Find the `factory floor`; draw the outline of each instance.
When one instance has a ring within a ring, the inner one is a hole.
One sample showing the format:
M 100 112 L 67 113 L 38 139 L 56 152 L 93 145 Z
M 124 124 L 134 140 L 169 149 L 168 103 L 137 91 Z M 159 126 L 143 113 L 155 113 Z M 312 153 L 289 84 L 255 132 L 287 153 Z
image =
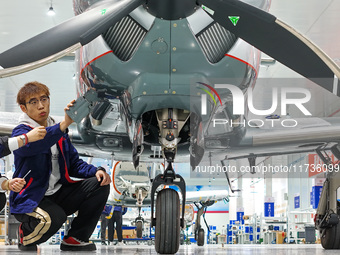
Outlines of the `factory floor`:
M 257 255 L 264 254 L 282 254 L 286 255 L 315 254 L 339 254 L 339 250 L 324 250 L 320 244 L 304 244 L 276 245 L 230 245 L 222 247 L 221 245 L 206 245 L 203 247 L 198 247 L 195 245 L 181 245 L 178 254 L 186 254 L 184 255 L 193 254 L 197 255 L 212 254 L 230 254 L 234 255 L 251 254 Z M 81 254 L 81 255 L 90 254 L 132 254 L 136 255 L 141 254 L 157 254 L 153 246 L 149 246 L 145 244 L 135 245 L 128 245 L 116 247 L 117 246 L 105 246 L 97 243 L 97 250 L 92 252 L 73 252 L 72 255 Z M 59 245 L 50 245 L 44 244 L 39 246 L 38 255 L 54 255 L 71 253 L 71 252 L 63 252 L 59 249 Z M 0 245 L 0 254 L 2 255 L 37 254 L 37 252 L 20 252 L 16 245 Z

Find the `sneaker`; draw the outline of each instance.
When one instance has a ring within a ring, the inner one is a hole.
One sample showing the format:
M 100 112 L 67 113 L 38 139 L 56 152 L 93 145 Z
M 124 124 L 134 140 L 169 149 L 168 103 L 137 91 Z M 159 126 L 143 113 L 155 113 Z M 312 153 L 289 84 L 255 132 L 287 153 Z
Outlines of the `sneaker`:
M 122 246 L 127 245 L 121 241 L 122 242 L 117 242 L 116 246 L 117 245 L 118 246 Z
M 85 242 L 78 239 L 74 237 L 64 237 L 64 238 L 60 246 L 60 249 L 63 251 L 92 251 L 96 250 L 96 247 L 94 243 L 89 242 Z
M 108 244 L 104 241 L 102 241 L 101 243 L 102 245 L 106 245 Z
M 19 250 L 24 251 L 37 251 L 37 245 L 35 244 L 25 245 L 27 246 L 23 245 L 23 240 L 24 236 L 22 228 L 22 222 L 19 226 L 17 234 L 18 244 L 18 246 Z

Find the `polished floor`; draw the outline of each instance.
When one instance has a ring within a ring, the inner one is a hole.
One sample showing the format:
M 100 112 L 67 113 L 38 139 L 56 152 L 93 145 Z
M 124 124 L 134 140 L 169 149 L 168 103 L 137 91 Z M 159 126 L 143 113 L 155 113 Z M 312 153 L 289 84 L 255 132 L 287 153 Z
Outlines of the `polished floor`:
M 314 254 L 319 255 L 323 254 L 332 255 L 339 254 L 339 250 L 325 250 L 318 244 L 293 244 L 289 245 L 231 245 L 222 247 L 221 245 L 207 245 L 203 247 L 198 247 L 195 245 L 181 245 L 178 254 L 193 254 L 197 255 L 218 254 L 225 254 L 240 255 L 244 254 L 257 255 L 264 254 L 291 255 Z M 97 246 L 97 250 L 92 252 L 72 252 L 72 255 L 80 254 L 84 255 L 87 254 L 124 254 L 128 255 L 132 254 L 136 255 L 141 254 L 157 254 L 154 249 L 154 247 L 142 244 L 140 245 L 127 245 L 122 247 L 110 246 L 103 246 L 99 244 Z M 38 254 L 54 255 L 61 254 L 71 254 L 71 252 L 64 252 L 59 250 L 59 245 L 41 245 L 38 250 Z M 0 245 L 0 255 L 32 254 L 36 254 L 36 252 L 20 252 L 15 245 Z

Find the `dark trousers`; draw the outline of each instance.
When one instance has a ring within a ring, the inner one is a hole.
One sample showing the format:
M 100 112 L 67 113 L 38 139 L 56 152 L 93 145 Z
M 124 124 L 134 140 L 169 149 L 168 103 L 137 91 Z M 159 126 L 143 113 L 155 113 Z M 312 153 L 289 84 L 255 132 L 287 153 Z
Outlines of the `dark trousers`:
M 32 213 L 20 214 L 14 214 L 14 215 L 18 221 L 22 222 L 21 227 L 24 234 L 23 243 L 24 245 L 33 244 L 39 244 L 48 240 L 51 236 L 57 232 L 66 220 L 68 215 L 78 212 L 76 217 L 72 221 L 71 226 L 66 236 L 71 236 L 87 243 L 96 226 L 102 211 L 106 203 L 109 193 L 110 188 L 109 185 L 101 186 L 96 177 L 92 177 L 76 183 L 68 184 L 63 185 L 56 193 L 50 196 L 45 196 Z
M 121 242 L 122 240 L 122 212 L 116 211 L 113 212 L 112 221 L 111 220 L 112 224 L 112 230 L 113 228 L 114 222 L 115 224 L 115 228 L 117 233 L 118 241 Z
M 114 233 L 113 222 L 112 218 L 108 219 L 105 217 L 107 216 L 102 214 L 101 217 L 101 241 L 105 241 L 106 239 L 106 229 L 108 226 L 108 241 L 113 242 Z

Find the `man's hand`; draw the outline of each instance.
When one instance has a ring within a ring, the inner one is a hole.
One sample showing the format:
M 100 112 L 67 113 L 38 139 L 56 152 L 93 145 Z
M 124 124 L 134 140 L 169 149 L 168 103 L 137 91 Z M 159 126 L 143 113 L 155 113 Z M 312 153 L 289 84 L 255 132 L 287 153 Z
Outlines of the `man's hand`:
M 98 170 L 95 175 L 97 178 L 98 182 L 101 182 L 100 186 L 104 186 L 109 184 L 111 183 L 111 179 L 109 175 L 104 171 L 102 170 Z
M 37 127 L 30 131 L 26 134 L 28 139 L 27 143 L 28 142 L 33 142 L 43 139 L 45 136 L 47 131 L 46 130 L 44 126 L 39 126 L 41 127 Z
M 75 101 L 76 100 L 73 100 L 64 108 L 65 114 L 64 120 L 60 123 L 60 130 L 64 132 L 65 132 L 65 131 L 68 127 L 68 126 L 74 122 L 67 114 L 66 111 L 68 111 L 70 107 L 72 107 Z
M 25 179 L 21 178 L 16 178 L 8 180 L 9 184 L 8 185 L 9 190 L 16 192 L 20 192 L 26 183 Z

